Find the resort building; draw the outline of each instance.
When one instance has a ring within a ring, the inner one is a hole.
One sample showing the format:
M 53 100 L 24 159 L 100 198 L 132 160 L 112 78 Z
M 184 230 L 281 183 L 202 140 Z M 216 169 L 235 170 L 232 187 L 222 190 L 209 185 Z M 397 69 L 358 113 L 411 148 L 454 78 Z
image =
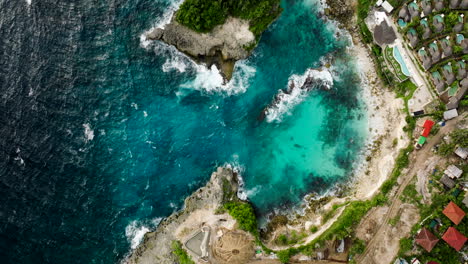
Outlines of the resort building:
M 425 18 L 421 20 L 420 23 L 421 24 L 423 28 L 423 32 L 422 37 L 424 39 L 429 39 L 432 34 L 432 32 L 428 23 L 427 18 Z
M 439 239 L 426 228 L 423 228 L 418 234 L 415 238 L 415 242 L 422 247 L 428 252 L 431 252 L 435 245 L 438 243 Z
M 464 14 L 462 14 L 458 16 L 458 23 L 454 25 L 453 30 L 453 32 L 458 33 L 462 31 L 464 26 Z
M 433 17 L 433 25 L 436 32 L 437 33 L 439 33 L 443 31 L 444 29 L 444 23 L 443 14 L 439 15 L 437 15 Z
M 419 12 L 419 7 L 416 2 L 416 1 L 409 3 L 408 8 L 408 9 L 410 16 L 411 20 L 415 18 L 419 17 L 420 13 Z
M 427 16 L 432 13 L 432 5 L 430 0 L 422 0 L 421 3 L 421 4 L 423 11 L 424 16 Z
M 445 208 L 442 212 L 446 216 L 456 225 L 457 225 L 461 222 L 465 215 L 465 212 L 459 207 L 454 203 L 451 201 Z
M 410 45 L 414 48 L 416 47 L 419 42 L 419 39 L 416 30 L 413 28 L 411 28 L 408 30 L 407 37 L 410 41 Z
M 444 65 L 442 69 L 443 74 L 445 79 L 446 79 L 446 83 L 447 85 L 451 85 L 455 80 L 455 74 L 454 76 L 453 71 L 450 63 Z
M 451 9 L 457 9 L 459 6 L 461 1 L 459 0 L 450 0 L 450 5 L 449 5 Z
M 440 52 L 436 41 L 435 41 L 430 44 L 429 45 L 429 51 L 432 56 L 432 62 L 435 63 L 439 62 L 441 58 L 441 54 Z
M 462 248 L 465 243 L 467 239 L 466 237 L 453 227 L 449 227 L 448 229 L 442 237 L 443 240 L 453 248 L 458 251 Z
M 458 69 L 457 74 L 457 80 L 459 80 L 459 81 L 463 79 L 467 76 L 466 65 L 464 60 L 462 60 L 457 62 Z
M 450 37 L 447 36 L 447 37 L 441 40 L 440 42 L 444 58 L 447 57 L 451 56 L 453 52 L 452 45 L 450 41 Z
M 399 12 L 399 18 L 403 20 L 405 22 L 409 22 L 411 20 L 407 5 L 406 4 L 402 6 Z
M 432 66 L 432 61 L 430 57 L 427 53 L 425 49 L 426 48 L 421 48 L 418 53 L 419 56 L 422 62 L 423 66 L 424 69 L 427 70 Z
M 434 0 L 434 9 L 436 12 L 440 12 L 441 10 L 445 8 L 444 0 Z
M 432 79 L 436 88 L 436 89 L 438 93 L 442 93 L 445 89 L 445 84 L 439 72 L 437 71 L 433 71 L 431 75 L 432 75 Z

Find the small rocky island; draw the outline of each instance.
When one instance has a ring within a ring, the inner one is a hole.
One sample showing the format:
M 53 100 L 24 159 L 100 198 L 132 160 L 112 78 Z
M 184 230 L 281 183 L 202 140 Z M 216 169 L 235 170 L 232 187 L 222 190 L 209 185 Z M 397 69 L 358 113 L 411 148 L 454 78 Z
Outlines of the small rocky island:
M 208 68 L 215 64 L 227 82 L 231 79 L 235 62 L 248 57 L 257 44 L 263 31 L 279 16 L 282 11 L 279 0 L 260 0 L 234 1 L 224 0 L 220 1 L 208 0 L 201 1 L 197 0 L 185 0 L 181 7 L 174 15 L 170 23 L 163 28 L 156 28 L 146 35 L 146 39 L 162 41 L 173 46 L 199 63 L 205 64 Z

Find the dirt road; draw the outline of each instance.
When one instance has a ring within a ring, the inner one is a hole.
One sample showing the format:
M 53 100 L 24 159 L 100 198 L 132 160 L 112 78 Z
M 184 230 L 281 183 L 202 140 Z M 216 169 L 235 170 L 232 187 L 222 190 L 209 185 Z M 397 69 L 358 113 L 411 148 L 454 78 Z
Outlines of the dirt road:
M 382 219 L 373 238 L 369 241 L 363 254 L 359 255 L 356 259 L 356 263 L 369 264 L 374 264 L 390 263 L 393 259 L 384 260 L 380 259 L 375 261 L 374 257 L 376 253 L 392 227 L 389 223 L 389 219 L 396 217 L 399 213 L 402 202 L 399 198 L 405 188 L 413 179 L 416 175 L 418 171 L 424 169 L 426 165 L 425 163 L 433 154 L 432 149 L 444 136 L 452 131 L 455 127 L 457 122 L 460 117 L 449 121 L 448 120 L 446 126 L 442 127 L 438 133 L 438 134 L 428 139 L 427 144 L 420 150 L 416 150 L 411 154 L 410 159 L 409 171 L 407 173 L 400 175 L 400 179 L 401 183 L 398 187 L 397 192 L 389 199 L 390 207 L 387 214 Z

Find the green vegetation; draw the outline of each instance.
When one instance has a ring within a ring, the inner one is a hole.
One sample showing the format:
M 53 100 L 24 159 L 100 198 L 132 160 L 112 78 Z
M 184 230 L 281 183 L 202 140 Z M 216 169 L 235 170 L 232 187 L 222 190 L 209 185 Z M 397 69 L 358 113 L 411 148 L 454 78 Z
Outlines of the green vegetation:
M 236 220 L 238 224 L 240 229 L 244 230 L 251 233 L 256 237 L 258 237 L 257 220 L 252 207 L 249 203 L 244 202 L 240 201 L 231 201 L 224 205 L 225 208 L 232 217 Z
M 318 227 L 314 225 L 310 228 L 310 232 L 313 233 L 317 232 L 318 231 Z
M 364 21 L 367 16 L 371 6 L 375 1 L 373 0 L 358 0 L 357 11 L 358 15 L 358 19 L 357 23 L 358 23 L 363 40 L 367 43 L 371 43 L 373 41 L 373 37 L 372 34 L 368 28 Z
M 298 243 L 307 236 L 307 234 L 302 232 L 301 233 L 297 233 L 294 229 L 290 234 L 283 234 L 279 235 L 275 241 L 276 244 L 284 246 L 287 245 L 293 245 Z
M 193 0 L 185 0 L 176 14 L 176 20 L 180 23 L 198 32 L 209 32 L 217 25 L 223 24 L 227 16 L 232 16 L 244 19 L 249 20 L 250 24 L 250 30 L 258 37 L 278 16 L 282 10 L 280 6 L 280 0 Z
M 457 145 L 464 148 L 468 147 L 468 129 L 459 129 L 452 131 L 449 135 L 451 140 L 450 143 L 444 143 L 440 144 L 439 148 L 437 153 L 441 156 L 447 157 L 448 156 L 452 153 Z
M 171 252 L 176 256 L 177 260 L 177 263 L 182 264 L 195 264 L 187 253 L 182 247 L 182 245 L 180 241 L 174 240 L 171 245 L 173 251 Z
M 405 148 L 401 150 L 396 160 L 395 168 L 394 169 L 389 179 L 386 180 L 382 185 L 380 189 L 382 193 L 382 194 L 386 195 L 393 187 L 397 182 L 398 177 L 401 175 L 401 171 L 409 165 L 409 153 L 413 152 L 414 146 L 410 145 Z

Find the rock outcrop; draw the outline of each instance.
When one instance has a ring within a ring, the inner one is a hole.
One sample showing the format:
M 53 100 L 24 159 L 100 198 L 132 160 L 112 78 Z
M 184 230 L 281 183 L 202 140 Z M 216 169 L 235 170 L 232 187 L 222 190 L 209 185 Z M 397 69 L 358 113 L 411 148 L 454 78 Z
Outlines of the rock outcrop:
M 216 172 L 212 173 L 211 178 L 205 187 L 200 188 L 185 200 L 183 209 L 174 213 L 162 221 L 154 232 L 146 233 L 143 241 L 135 250 L 124 262 L 127 264 L 171 264 L 176 263 L 172 252 L 171 245 L 172 241 L 177 240 L 186 233 L 193 231 L 188 229 L 200 228 L 200 225 L 218 223 L 221 218 L 223 223 L 227 221 L 235 222 L 227 213 L 223 215 L 215 215 L 215 210 L 221 206 L 226 198 L 226 194 L 231 195 L 237 193 L 238 188 L 237 175 L 229 168 L 219 167 Z
M 224 24 L 216 26 L 213 30 L 207 33 L 198 33 L 177 22 L 175 18 L 163 29 L 158 27 L 145 36 L 151 40 L 159 40 L 175 47 L 180 51 L 191 57 L 199 63 L 203 63 L 210 67 L 215 64 L 223 75 L 225 79 L 230 80 L 233 70 L 235 62 L 248 57 L 252 49 L 251 47 L 257 43 L 254 35 L 249 29 L 249 22 L 238 18 L 228 17 Z

